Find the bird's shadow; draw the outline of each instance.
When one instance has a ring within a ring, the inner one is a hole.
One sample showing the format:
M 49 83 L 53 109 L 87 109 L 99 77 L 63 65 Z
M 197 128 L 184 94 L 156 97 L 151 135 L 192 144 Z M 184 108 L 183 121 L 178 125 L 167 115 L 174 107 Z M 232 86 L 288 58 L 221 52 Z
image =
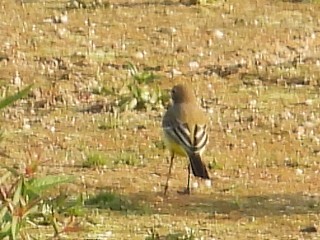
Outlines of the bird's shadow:
M 143 202 L 149 204 L 157 213 L 183 215 L 189 212 L 195 212 L 211 214 L 214 216 L 218 214 L 224 215 L 236 216 L 240 217 L 245 216 L 263 217 L 268 216 L 304 214 L 320 214 L 320 200 L 319 196 L 306 196 L 301 193 L 279 194 L 260 195 L 238 196 L 230 196 L 218 193 L 209 195 L 205 194 L 184 195 L 174 194 L 164 197 L 162 193 L 139 192 L 128 196 L 133 202 Z

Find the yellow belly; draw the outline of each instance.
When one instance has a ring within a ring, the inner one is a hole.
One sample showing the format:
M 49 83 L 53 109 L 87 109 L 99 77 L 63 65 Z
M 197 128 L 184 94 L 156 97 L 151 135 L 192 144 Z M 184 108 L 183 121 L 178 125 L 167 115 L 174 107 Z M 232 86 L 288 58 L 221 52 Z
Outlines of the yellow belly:
M 187 156 L 187 155 L 184 149 L 177 143 L 173 140 L 166 134 L 164 132 L 164 138 L 163 136 L 164 142 L 166 146 L 170 151 L 172 153 L 183 156 Z

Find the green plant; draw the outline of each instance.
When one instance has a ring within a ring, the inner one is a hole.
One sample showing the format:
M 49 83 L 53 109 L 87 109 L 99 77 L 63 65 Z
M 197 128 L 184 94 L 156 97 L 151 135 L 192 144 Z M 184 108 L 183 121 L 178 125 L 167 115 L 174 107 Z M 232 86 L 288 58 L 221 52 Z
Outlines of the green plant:
M 114 164 L 117 165 L 123 165 L 134 166 L 141 165 L 141 161 L 139 160 L 137 155 L 132 152 L 128 151 L 122 151 L 119 156 L 114 160 Z
M 4 108 L 27 95 L 32 87 L 34 85 L 32 84 L 23 89 L 17 93 L 9 96 L 5 98 L 0 101 L 0 110 Z
M 75 177 L 60 175 L 62 176 L 55 175 L 37 176 L 36 172 L 39 164 L 40 155 L 38 155 L 38 159 L 30 162 L 22 172 L 0 163 L 0 167 L 4 169 L 5 172 L 0 179 L 0 239 L 8 238 L 11 240 L 16 240 L 19 235 L 22 239 L 26 239 L 28 235 L 23 229 L 29 223 L 39 224 L 39 219 L 42 219 L 54 228 L 55 235 L 59 234 L 58 227 L 56 221 L 59 206 L 65 206 L 65 201 L 61 201 L 61 196 L 59 201 L 55 201 L 59 198 L 54 198 L 47 192 L 63 183 L 71 182 Z M 27 95 L 33 85 L 29 85 L 21 91 L 13 95 L 7 97 L 0 101 L 0 110 L 8 106 L 17 100 Z M 71 207 L 68 208 L 60 209 L 60 212 L 67 212 Z M 73 208 L 77 205 L 73 204 Z M 31 156 L 30 151 L 28 156 Z
M 196 239 L 196 237 L 193 229 L 186 227 L 185 231 L 183 232 L 184 231 L 174 233 L 170 233 L 164 236 L 160 236 L 160 234 L 154 229 L 156 228 L 151 228 L 148 232 L 148 236 L 144 239 L 147 240 L 158 240 L 162 239 L 171 240 L 192 240 Z
M 103 154 L 96 152 L 88 154 L 88 155 L 86 159 L 83 163 L 83 167 L 91 168 L 94 167 L 101 167 L 106 166 L 108 162 L 106 156 L 103 155 Z
M 149 230 L 148 231 L 148 236 L 144 239 L 147 240 L 160 240 L 160 234 L 156 231 L 154 227 L 153 227 Z
M 217 162 L 216 158 L 213 159 L 213 160 L 209 162 L 208 167 L 210 170 L 222 170 L 223 168 L 223 166 Z
M 111 113 L 107 115 L 103 122 L 99 123 L 99 124 L 98 128 L 101 130 L 118 129 L 117 128 L 123 125 L 122 120 L 117 113 Z
M 142 110 L 142 109 L 146 110 L 155 109 L 160 107 L 169 100 L 169 95 L 165 92 L 161 90 L 158 86 L 154 87 L 151 87 L 151 83 L 154 83 L 159 77 L 151 72 L 147 71 L 139 71 L 136 66 L 131 63 L 127 63 L 128 69 L 132 77 L 132 82 L 127 85 L 128 93 L 120 96 L 119 105 L 122 111 L 135 109 L 136 110 Z
M 12 95 L 8 96 L 1 100 L 0 101 L 0 110 L 1 110 L 8 106 L 12 104 L 16 101 L 22 98 L 28 94 L 33 85 L 34 84 L 32 84 L 19 91 L 19 92 Z M 4 139 L 4 131 L 0 129 L 0 144 Z M 0 152 L 0 156 L 4 157 L 8 157 L 4 152 Z
M 0 178 L 0 199 L 2 204 L 0 206 L 0 239 L 7 237 L 10 239 L 17 239 L 19 234 L 23 239 L 27 234 L 22 229 L 29 223 L 39 224 L 38 223 L 39 218 L 43 219 L 54 228 L 55 234 L 57 236 L 59 232 L 56 222 L 56 218 L 55 214 L 56 210 L 53 206 L 51 197 L 48 193 L 49 190 L 63 183 L 71 182 L 75 177 L 65 176 L 49 175 L 38 177 L 36 176 L 35 172 L 37 164 L 33 163 L 29 164 L 23 173 L 18 172 L 16 169 L 3 165 L 0 166 L 8 171 Z M 49 211 L 43 210 L 45 209 L 49 209 Z
M 128 62 L 127 65 L 127 67 L 134 81 L 135 82 L 139 84 L 148 84 L 153 82 L 160 77 L 156 75 L 152 72 L 148 71 L 139 71 L 137 67 L 130 62 Z

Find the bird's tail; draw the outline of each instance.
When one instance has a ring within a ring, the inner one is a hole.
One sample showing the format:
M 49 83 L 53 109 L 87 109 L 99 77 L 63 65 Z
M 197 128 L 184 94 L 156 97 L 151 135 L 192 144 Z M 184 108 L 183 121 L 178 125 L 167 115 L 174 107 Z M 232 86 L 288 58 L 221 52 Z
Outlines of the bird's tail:
M 203 178 L 204 179 L 209 179 L 209 175 L 206 167 L 204 163 L 202 162 L 201 157 L 199 154 L 195 153 L 191 153 L 190 155 L 189 153 L 189 158 L 192 170 L 194 176 Z

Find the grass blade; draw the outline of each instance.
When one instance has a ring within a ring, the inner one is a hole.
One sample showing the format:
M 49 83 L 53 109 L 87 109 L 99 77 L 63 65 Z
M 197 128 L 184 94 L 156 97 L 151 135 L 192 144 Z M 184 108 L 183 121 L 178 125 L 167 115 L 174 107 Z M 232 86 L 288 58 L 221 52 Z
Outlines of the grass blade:
M 11 239 L 14 240 L 15 240 L 17 236 L 16 237 L 18 230 L 18 216 L 13 216 L 11 228 Z
M 67 183 L 72 182 L 75 178 L 74 176 L 70 176 L 64 175 L 60 176 L 52 175 L 48 175 L 50 176 L 45 176 L 40 178 L 28 180 L 28 189 L 33 192 L 39 194 L 43 191 L 47 190 L 51 188 L 59 185 L 63 183 Z
M 13 95 L 7 97 L 0 101 L 0 109 L 2 109 L 11 104 L 17 100 L 20 99 L 26 95 L 27 95 L 31 88 L 32 88 L 33 84 L 29 85 L 28 86 L 17 93 Z
M 15 206 L 19 203 L 20 198 L 22 194 L 23 179 L 20 179 L 17 185 L 17 187 L 13 197 L 13 200 L 12 201 Z

